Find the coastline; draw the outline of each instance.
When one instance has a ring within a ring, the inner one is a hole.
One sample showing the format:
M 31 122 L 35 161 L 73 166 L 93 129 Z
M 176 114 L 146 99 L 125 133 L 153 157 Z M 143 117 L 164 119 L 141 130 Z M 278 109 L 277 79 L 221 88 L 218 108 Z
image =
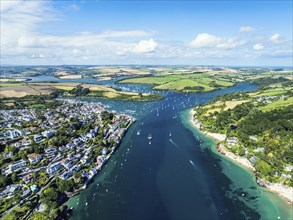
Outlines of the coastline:
M 190 119 L 191 125 L 192 125 L 196 128 L 202 133 L 216 140 L 217 144 L 217 151 L 236 163 L 241 165 L 247 169 L 254 172 L 255 174 L 256 170 L 255 169 L 249 161 L 245 158 L 240 157 L 231 152 L 222 144 L 218 143 L 226 139 L 226 135 L 224 134 L 213 133 L 205 131 L 202 130 L 200 126 L 201 125 L 199 121 L 197 121 L 193 120 L 193 116 L 195 112 L 192 108 L 190 111 L 189 109 Z M 293 188 L 288 186 L 283 185 L 278 183 L 271 183 L 262 179 L 258 178 L 256 182 L 261 186 L 267 189 L 271 192 L 275 193 L 285 200 L 288 203 L 292 205 L 293 203 Z

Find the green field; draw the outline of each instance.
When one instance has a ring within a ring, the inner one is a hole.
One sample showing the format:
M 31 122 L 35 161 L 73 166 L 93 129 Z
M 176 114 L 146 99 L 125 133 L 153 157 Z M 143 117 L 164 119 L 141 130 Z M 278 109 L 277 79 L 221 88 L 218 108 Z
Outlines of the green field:
M 5 87 L 18 86 L 25 85 L 22 83 L 0 83 L 0 87 Z
M 280 99 L 273 102 L 267 105 L 260 108 L 261 110 L 265 111 L 269 111 L 275 109 L 277 109 L 285 107 L 292 105 L 293 105 L 293 97 L 290 97 L 286 99 Z
M 167 74 L 165 75 L 159 74 L 155 76 L 138 77 L 122 80 L 117 83 L 125 83 L 144 84 L 148 84 L 153 85 L 153 89 L 162 90 L 169 90 L 183 92 L 206 92 L 214 90 L 220 88 L 222 88 L 234 85 L 234 83 L 230 80 L 225 79 L 221 77 L 221 74 L 217 75 L 216 77 L 211 74 L 207 73 L 196 73 L 190 74 Z
M 289 88 L 281 88 L 271 89 L 267 91 L 263 91 L 259 92 L 251 93 L 250 94 L 251 97 L 266 96 L 273 96 L 280 95 L 284 94 L 292 89 L 292 87 L 287 87 Z

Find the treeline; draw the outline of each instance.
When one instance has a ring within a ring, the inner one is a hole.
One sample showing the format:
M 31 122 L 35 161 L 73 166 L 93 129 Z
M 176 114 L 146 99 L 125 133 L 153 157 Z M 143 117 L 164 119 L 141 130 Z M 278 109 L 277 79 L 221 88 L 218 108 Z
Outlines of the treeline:
M 208 116 L 203 114 L 207 111 L 203 108 L 197 109 L 198 114 L 197 116 L 203 124 L 205 129 L 213 132 L 226 133 L 227 137 L 235 137 L 240 141 L 238 146 L 231 147 L 231 151 L 241 156 L 245 156 L 249 159 L 253 157 L 257 157 L 254 164 L 259 176 L 273 182 L 277 182 L 283 177 L 279 176 L 284 172 L 284 167 L 289 164 L 293 165 L 293 143 L 292 139 L 293 125 L 293 112 L 292 105 L 279 109 L 275 109 L 270 111 L 264 112 L 260 110 L 251 103 L 253 102 L 248 102 L 236 106 L 234 109 L 229 109 L 225 111 L 215 112 Z M 292 178 L 286 178 L 283 183 L 293 186 Z M 239 93 L 232 95 L 226 95 L 217 99 L 225 99 L 229 96 L 234 97 L 241 97 Z M 257 140 L 252 140 L 251 136 L 257 137 Z M 261 149 L 259 151 L 255 149 Z
M 261 77 L 263 78 L 259 78 L 252 80 L 251 79 L 251 83 L 260 85 L 261 86 L 267 86 L 273 84 L 286 82 L 290 81 L 289 79 L 282 77 L 275 78 L 267 77 Z

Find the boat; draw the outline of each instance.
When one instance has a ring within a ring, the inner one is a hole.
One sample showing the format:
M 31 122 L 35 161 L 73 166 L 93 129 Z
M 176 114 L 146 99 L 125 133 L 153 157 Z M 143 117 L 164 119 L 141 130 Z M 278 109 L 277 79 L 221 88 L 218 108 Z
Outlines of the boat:
M 151 141 L 149 141 L 149 144 L 151 144 Z
M 170 132 L 169 136 L 172 136 L 172 133 Z
M 152 139 L 152 135 L 150 133 L 148 136 L 149 141 L 150 140 Z
M 140 135 L 140 130 L 138 130 L 137 133 L 137 135 Z
M 87 201 L 85 205 L 87 206 L 88 205 Z

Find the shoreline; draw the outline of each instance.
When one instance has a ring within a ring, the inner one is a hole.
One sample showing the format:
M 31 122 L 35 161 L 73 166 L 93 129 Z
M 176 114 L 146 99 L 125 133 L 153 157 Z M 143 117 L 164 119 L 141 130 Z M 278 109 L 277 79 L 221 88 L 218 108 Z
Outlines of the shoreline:
M 231 160 L 237 164 L 241 165 L 245 168 L 255 173 L 256 171 L 255 169 L 249 161 L 245 158 L 240 157 L 231 152 L 226 148 L 225 148 L 223 144 L 220 144 L 220 142 L 225 140 L 227 135 L 223 134 L 213 133 L 201 130 L 201 125 L 199 121 L 195 121 L 193 120 L 193 116 L 195 112 L 192 108 L 189 112 L 191 125 L 196 128 L 202 133 L 214 139 L 217 143 L 217 148 L 216 146 L 217 151 Z M 293 205 L 293 188 L 288 186 L 283 185 L 279 183 L 271 183 L 265 180 L 256 177 L 256 181 L 258 185 L 278 195 L 283 199 L 289 204 Z

